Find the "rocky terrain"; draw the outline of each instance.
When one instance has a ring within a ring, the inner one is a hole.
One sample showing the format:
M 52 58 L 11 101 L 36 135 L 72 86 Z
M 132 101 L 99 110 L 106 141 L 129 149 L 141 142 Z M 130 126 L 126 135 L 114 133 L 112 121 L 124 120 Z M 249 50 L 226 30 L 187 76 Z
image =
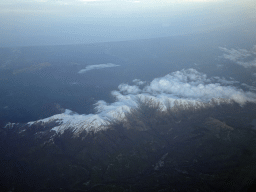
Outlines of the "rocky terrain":
M 252 103 L 246 103 L 243 107 L 235 103 L 214 105 L 214 107 L 196 108 L 177 105 L 164 112 L 160 110 L 160 105 L 142 102 L 135 108 L 125 114 L 125 120 L 111 120 L 107 128 L 96 132 L 85 131 L 75 134 L 72 128 L 66 129 L 62 134 L 51 129 L 58 125 L 59 121 L 52 121 L 48 123 L 39 122 L 32 124 L 9 124 L 0 129 L 0 166 L 0 179 L 1 191 L 141 191 L 189 191 L 193 192 L 204 191 L 212 192 L 217 191 L 252 191 L 252 187 L 256 185 L 256 131 L 251 123 L 256 117 L 256 105 Z

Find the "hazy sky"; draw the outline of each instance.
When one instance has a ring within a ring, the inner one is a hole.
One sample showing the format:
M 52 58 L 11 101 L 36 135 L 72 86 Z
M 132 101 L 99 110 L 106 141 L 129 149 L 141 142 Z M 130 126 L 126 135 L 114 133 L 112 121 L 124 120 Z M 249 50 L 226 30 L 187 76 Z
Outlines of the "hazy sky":
M 199 30 L 209 30 L 213 28 L 235 25 L 242 23 L 253 22 L 256 20 L 256 4 L 255 0 L 7 0 L 0 0 L 0 46 L 27 45 L 58 44 L 83 43 L 90 42 L 107 41 L 148 38 L 166 36 L 185 33 L 192 33 Z

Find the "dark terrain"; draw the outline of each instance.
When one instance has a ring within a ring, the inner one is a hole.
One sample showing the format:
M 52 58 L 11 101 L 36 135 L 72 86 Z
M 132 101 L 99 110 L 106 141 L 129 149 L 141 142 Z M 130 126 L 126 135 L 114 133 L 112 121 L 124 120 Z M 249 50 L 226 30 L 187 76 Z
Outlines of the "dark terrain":
M 72 129 L 66 131 L 62 134 L 57 134 L 49 129 L 57 124 L 53 122 L 47 125 L 39 124 L 31 126 L 24 124 L 11 125 L 1 129 L 0 135 L 1 139 L 1 164 L 1 191 L 193 191 L 227 191 L 252 191 L 252 187 L 256 185 L 256 160 L 256 132 L 249 123 L 255 116 L 256 104 L 248 104 L 242 107 L 236 104 L 208 105 L 204 108 L 195 110 L 178 104 L 167 112 L 161 112 L 159 107 L 156 103 L 148 102 L 139 102 L 139 107 L 126 114 L 126 121 L 113 121 L 107 130 L 94 133 L 83 132 L 78 136 L 74 136 Z

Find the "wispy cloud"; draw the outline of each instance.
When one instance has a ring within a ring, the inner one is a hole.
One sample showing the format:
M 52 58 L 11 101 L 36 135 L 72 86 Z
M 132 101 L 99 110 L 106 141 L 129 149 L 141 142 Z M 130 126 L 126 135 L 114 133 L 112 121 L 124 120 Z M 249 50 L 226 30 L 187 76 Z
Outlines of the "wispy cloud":
M 143 85 L 147 82 L 146 81 L 142 81 L 139 79 L 134 79 L 133 82 L 134 83 L 139 86 L 139 85 Z
M 246 68 L 255 67 L 256 67 L 256 44 L 251 50 L 241 49 L 229 49 L 221 47 L 220 48 L 224 53 L 222 57 L 233 62 Z
M 121 66 L 119 65 L 114 64 L 110 63 L 106 63 L 108 64 L 103 64 L 93 65 L 89 65 L 84 69 L 81 70 L 77 73 L 86 73 L 87 71 L 99 69 L 105 68 L 116 67 Z

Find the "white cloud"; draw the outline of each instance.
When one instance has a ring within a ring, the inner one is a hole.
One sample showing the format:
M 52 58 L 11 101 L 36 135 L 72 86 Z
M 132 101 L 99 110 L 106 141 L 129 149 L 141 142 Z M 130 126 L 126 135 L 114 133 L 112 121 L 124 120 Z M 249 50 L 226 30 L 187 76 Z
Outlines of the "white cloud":
M 89 65 L 84 69 L 81 70 L 77 73 L 84 73 L 91 70 L 100 69 L 104 68 L 117 67 L 121 65 L 111 64 L 113 63 L 106 63 L 108 64 L 103 64 L 93 65 Z
M 223 78 L 217 77 L 210 79 L 204 74 L 200 73 L 194 69 L 183 70 L 174 72 L 162 77 L 154 79 L 150 84 L 140 88 L 136 85 L 120 84 L 117 91 L 112 91 L 112 95 L 115 97 L 116 101 L 112 103 L 107 103 L 102 100 L 98 101 L 95 108 L 97 112 L 96 114 L 80 115 L 67 110 L 63 113 L 41 120 L 35 122 L 31 122 L 28 124 L 32 124 L 40 122 L 47 123 L 53 121 L 57 121 L 61 124 L 52 129 L 58 132 L 61 132 L 67 128 L 73 128 L 75 132 L 78 132 L 84 130 L 95 132 L 106 128 L 108 122 L 107 120 L 112 118 L 123 119 L 125 115 L 125 112 L 130 111 L 130 109 L 137 106 L 137 99 L 150 99 L 156 102 L 159 102 L 163 110 L 167 110 L 166 106 L 167 102 L 173 106 L 175 101 L 181 103 L 185 106 L 188 104 L 193 104 L 197 107 L 205 107 L 205 103 L 211 103 L 212 98 L 213 100 L 221 102 L 229 102 L 233 101 L 242 105 L 247 102 L 256 102 L 256 94 L 252 92 L 248 91 L 247 92 L 234 86 L 229 86 L 232 84 L 237 84 L 237 81 L 229 81 Z M 134 83 L 139 82 L 136 79 Z
M 146 81 L 142 81 L 139 79 L 134 79 L 133 82 L 134 83 L 139 86 L 142 85 L 143 85 L 147 82 Z
M 125 93 L 128 94 L 136 94 L 140 93 L 141 90 L 140 90 L 138 86 L 135 85 L 131 86 L 126 84 L 122 84 L 118 86 L 118 87 L 120 91 Z
M 256 67 L 256 44 L 252 49 L 248 51 L 249 50 L 243 49 L 229 49 L 221 47 L 219 48 L 224 52 L 225 52 L 222 57 L 233 62 L 246 68 L 255 67 Z
M 247 85 L 248 84 L 242 83 L 241 85 L 252 91 L 256 91 L 256 87 Z
M 223 84 L 226 84 L 231 85 L 236 83 L 240 83 L 237 81 L 235 81 L 231 80 L 233 81 L 226 80 L 223 76 L 222 78 L 218 77 L 214 77 L 212 78 L 218 81 L 216 82 L 219 82 Z
M 214 98 L 232 99 L 238 103 L 242 104 L 246 101 L 255 101 L 256 97 L 252 97 L 252 93 L 248 92 L 244 92 L 244 91 L 233 86 L 225 86 L 218 83 L 213 83 L 213 80 L 207 78 L 205 74 L 200 73 L 194 69 L 189 69 L 187 70 L 183 70 L 171 73 L 163 77 L 154 79 L 150 84 L 143 89 L 144 92 L 148 92 L 152 95 L 158 95 L 164 94 L 170 97 L 174 96 L 180 98 L 201 101 L 209 101 Z M 233 81 L 228 81 L 220 78 L 216 78 L 221 82 L 225 81 L 225 84 L 229 83 L 231 84 L 236 82 Z M 240 95 L 243 99 L 239 100 L 239 98 L 235 95 Z

